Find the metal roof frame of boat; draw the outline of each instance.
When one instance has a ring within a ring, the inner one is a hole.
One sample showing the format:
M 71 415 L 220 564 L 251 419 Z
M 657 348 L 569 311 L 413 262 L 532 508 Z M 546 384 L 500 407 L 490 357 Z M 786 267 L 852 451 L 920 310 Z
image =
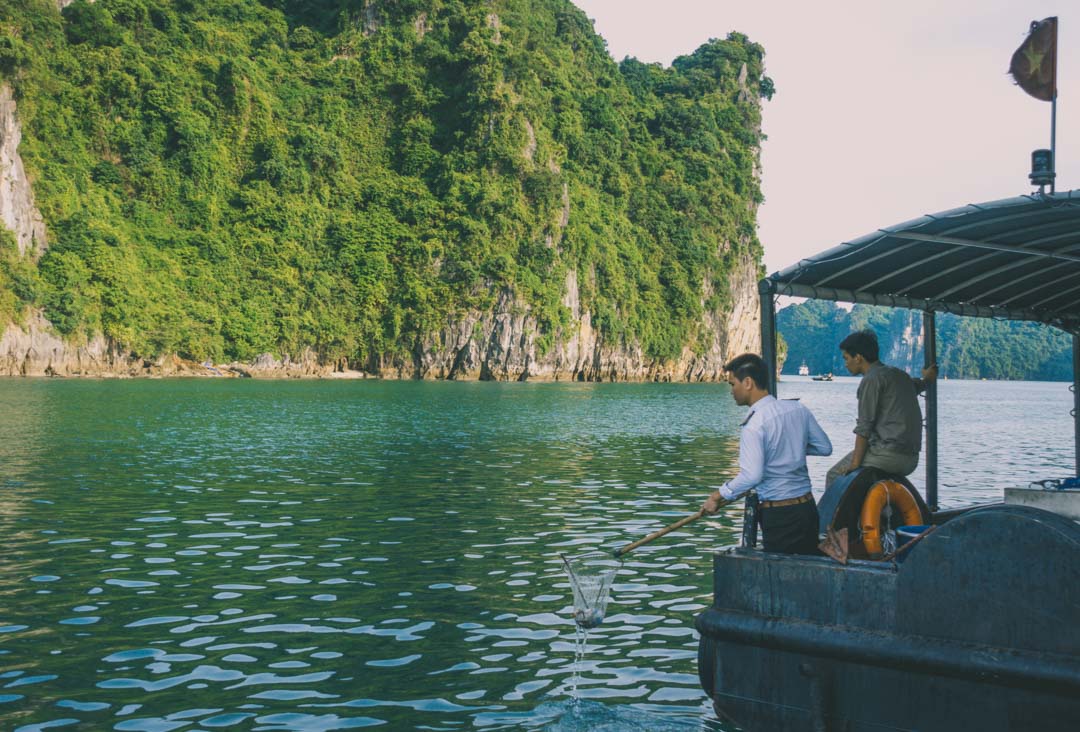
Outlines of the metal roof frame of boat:
M 763 293 L 899 307 L 969 316 L 1043 322 L 1073 333 L 1080 331 L 1080 189 L 1065 192 L 1027 195 L 961 207 L 884 228 L 805 259 L 762 280 Z
M 1080 475 L 1080 189 L 1059 193 L 1039 193 L 957 208 L 888 227 L 802 260 L 760 281 L 762 356 L 769 366 L 769 392 L 777 394 L 776 296 L 783 295 L 923 310 L 924 365 L 937 364 L 935 313 L 944 312 L 966 316 L 1042 322 L 1072 333 L 1074 447 L 1076 470 Z M 926 387 L 925 433 L 926 502 L 937 511 L 937 383 L 931 381 Z

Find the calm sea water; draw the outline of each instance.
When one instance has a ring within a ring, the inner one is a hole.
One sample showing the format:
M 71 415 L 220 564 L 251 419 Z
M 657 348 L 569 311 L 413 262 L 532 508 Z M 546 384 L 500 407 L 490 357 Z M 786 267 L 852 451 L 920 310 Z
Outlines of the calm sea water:
M 740 508 L 697 523 L 631 554 L 617 574 L 605 623 L 590 633 L 584 661 L 575 665 L 571 595 L 557 555 L 619 546 L 697 509 L 708 488 L 732 473 L 741 417 L 725 385 L 529 384 L 380 382 L 0 380 L 0 524 L 6 544 L 0 558 L 0 728 L 11 729 L 218 730 L 328 730 L 381 725 L 388 729 L 724 730 L 697 685 L 694 616 L 710 603 L 710 552 L 737 541 Z M 1065 384 L 942 382 L 942 505 L 998 499 L 1005 484 L 1070 473 L 1073 464 L 1071 398 Z M 789 377 L 780 395 L 800 398 L 814 410 L 841 454 L 851 448 L 856 379 L 822 383 Z M 817 490 L 832 459 L 814 458 L 810 465 Z

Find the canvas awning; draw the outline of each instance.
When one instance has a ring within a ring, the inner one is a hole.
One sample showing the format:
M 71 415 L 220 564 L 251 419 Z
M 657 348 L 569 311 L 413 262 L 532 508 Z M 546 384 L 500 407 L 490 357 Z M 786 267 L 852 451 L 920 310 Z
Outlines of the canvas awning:
M 762 292 L 978 316 L 1045 322 L 1075 333 L 1080 327 L 1080 189 L 1062 193 L 1025 196 L 965 206 L 882 229 L 803 260 L 762 280 Z

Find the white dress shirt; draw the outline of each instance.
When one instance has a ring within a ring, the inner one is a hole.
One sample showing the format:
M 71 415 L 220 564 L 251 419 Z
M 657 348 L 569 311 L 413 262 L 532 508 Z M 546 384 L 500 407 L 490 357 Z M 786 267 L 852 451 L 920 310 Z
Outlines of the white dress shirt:
M 740 439 L 738 475 L 718 488 L 723 499 L 731 500 L 756 487 L 760 499 L 772 501 L 800 497 L 812 490 L 806 463 L 806 455 L 827 456 L 833 452 L 831 442 L 810 411 L 796 400 L 778 400 L 770 395 L 757 400 L 743 424 Z

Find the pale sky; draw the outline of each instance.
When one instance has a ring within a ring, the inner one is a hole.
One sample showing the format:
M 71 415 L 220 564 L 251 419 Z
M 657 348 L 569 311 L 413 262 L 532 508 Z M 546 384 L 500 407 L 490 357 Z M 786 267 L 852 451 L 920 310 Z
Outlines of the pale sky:
M 798 259 L 893 224 L 950 208 L 1029 193 L 1030 151 L 1050 147 L 1050 103 L 1034 99 L 1015 86 L 1006 72 L 1012 55 L 1025 38 L 1031 21 L 1055 15 L 1059 18 L 1057 149 L 1057 191 L 1080 187 L 1080 11 L 1077 0 L 820 0 L 573 0 L 592 20 L 616 61 L 628 56 L 664 64 L 736 29 L 764 47 L 766 72 L 776 83 L 777 94 L 763 105 L 763 130 L 768 137 L 762 152 L 764 205 L 759 209 L 759 232 L 769 273 L 795 263 Z

